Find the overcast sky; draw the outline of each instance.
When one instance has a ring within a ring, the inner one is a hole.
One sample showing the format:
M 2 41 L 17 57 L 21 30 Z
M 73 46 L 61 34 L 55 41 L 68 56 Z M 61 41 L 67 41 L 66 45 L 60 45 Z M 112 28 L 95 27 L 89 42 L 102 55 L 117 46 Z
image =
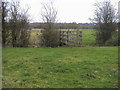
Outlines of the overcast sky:
M 94 3 L 98 1 L 105 1 L 103 0 L 51 0 L 55 2 L 54 3 L 54 4 L 58 11 L 58 13 L 57 18 L 58 22 L 70 22 L 85 23 L 90 22 L 89 18 L 93 16 L 94 8 Z M 22 0 L 22 3 L 21 1 L 23 8 L 24 6 L 28 6 L 30 7 L 29 11 L 30 17 L 31 15 L 32 22 L 42 22 L 41 15 L 41 3 L 44 2 L 49 2 L 50 0 Z M 119 0 L 111 0 L 112 4 L 116 6 L 116 8 L 118 4 L 117 4 Z

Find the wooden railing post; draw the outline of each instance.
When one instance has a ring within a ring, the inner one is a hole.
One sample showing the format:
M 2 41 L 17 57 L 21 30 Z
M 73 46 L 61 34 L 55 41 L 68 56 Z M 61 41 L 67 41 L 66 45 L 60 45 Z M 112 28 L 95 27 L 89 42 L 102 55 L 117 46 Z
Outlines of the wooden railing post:
M 80 35 L 79 36 L 80 40 L 79 41 L 79 45 L 82 45 L 82 31 L 80 31 Z
M 0 89 L 2 89 L 2 0 L 0 0 Z

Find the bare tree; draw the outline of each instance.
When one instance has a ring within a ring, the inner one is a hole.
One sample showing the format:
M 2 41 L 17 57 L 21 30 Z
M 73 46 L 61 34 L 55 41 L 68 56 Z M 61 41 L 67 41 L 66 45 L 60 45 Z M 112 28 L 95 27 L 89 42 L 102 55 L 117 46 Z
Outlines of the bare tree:
M 28 29 L 29 25 L 27 24 L 29 23 L 28 18 L 28 14 L 27 13 L 29 8 L 28 8 L 25 10 L 24 8 L 20 14 L 20 25 L 19 23 L 20 27 L 20 36 L 19 39 L 20 37 L 19 41 L 20 39 L 19 44 L 21 47 L 28 47 L 29 43 L 29 40 L 31 31 L 29 30 Z
M 118 44 L 120 47 L 120 22 L 118 22 Z
M 118 3 L 118 35 L 119 33 L 118 38 L 118 44 L 120 47 L 120 0 Z
M 41 13 L 42 19 L 46 25 L 45 24 L 44 30 L 42 34 L 42 38 L 43 44 L 44 45 L 48 47 L 54 47 L 58 46 L 59 42 L 58 30 L 57 29 L 55 26 L 57 15 L 57 11 L 54 6 L 53 3 L 54 2 L 49 2 L 51 3 L 42 3 L 42 12 Z
M 9 29 L 7 20 L 9 8 L 8 9 L 8 4 L 10 3 L 2 1 L 2 46 L 5 47 L 6 45 L 7 40 L 9 35 Z
M 24 10 L 26 9 L 21 9 L 20 6 L 20 2 L 18 1 L 13 1 L 11 2 L 10 11 L 10 26 L 12 38 L 12 43 L 13 47 L 27 47 L 29 43 L 30 31 L 28 31 L 28 14 L 27 16 L 28 9 Z
M 0 1 L 0 50 L 2 46 L 2 1 Z M 2 57 L 1 55 L 0 57 Z M 2 50 L 1 49 L 1 51 L 2 51 Z M 0 52 L 0 54 L 1 54 L 1 53 Z M 0 70 L 0 72 L 1 72 L 1 71 Z
M 42 13 L 41 13 L 43 21 L 47 23 L 55 23 L 56 22 L 57 12 L 57 11 L 54 6 L 53 2 L 49 2 L 51 3 L 42 3 Z
M 12 43 L 13 47 L 16 47 L 17 46 L 17 42 L 18 38 L 16 38 L 20 36 L 19 35 L 20 31 L 18 27 L 19 21 L 19 15 L 20 17 L 19 12 L 19 2 L 17 1 L 13 1 L 11 2 L 10 11 L 10 26 L 12 39 Z
M 117 21 L 116 14 L 116 10 L 113 5 L 112 5 L 110 1 L 106 0 L 107 1 L 95 3 L 96 8 L 94 14 L 95 15 L 93 20 L 94 20 L 96 24 L 97 22 L 97 29 L 96 27 L 97 31 L 97 38 L 96 39 L 98 44 L 105 44 L 107 40 L 109 40 L 112 36 L 113 32 L 116 31 L 117 26 L 116 25 L 116 19 Z
M 0 1 L 0 69 L 1 67 L 0 72 L 0 87 L 3 87 L 2 86 L 2 1 Z M 3 88 L 0 88 L 1 89 Z

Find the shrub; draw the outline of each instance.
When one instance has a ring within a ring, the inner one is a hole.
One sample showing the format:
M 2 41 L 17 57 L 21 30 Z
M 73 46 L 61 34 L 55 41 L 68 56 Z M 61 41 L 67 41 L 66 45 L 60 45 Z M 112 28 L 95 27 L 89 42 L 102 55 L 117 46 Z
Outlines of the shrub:
M 58 31 L 53 29 L 54 30 L 44 30 L 42 33 L 42 46 L 51 47 L 57 47 L 59 44 L 59 38 Z

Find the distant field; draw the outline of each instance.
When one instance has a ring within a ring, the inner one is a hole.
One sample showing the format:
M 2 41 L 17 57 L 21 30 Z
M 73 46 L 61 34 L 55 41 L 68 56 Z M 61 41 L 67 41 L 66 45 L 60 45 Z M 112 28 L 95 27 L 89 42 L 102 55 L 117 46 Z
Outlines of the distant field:
M 60 48 L 3 48 L 3 88 L 117 88 L 118 84 L 118 48 L 116 47 L 76 47 L 72 48 L 68 47 L 64 47 Z
M 96 40 L 96 35 L 95 37 L 96 30 L 79 30 L 82 31 L 83 39 L 82 44 L 84 45 L 88 45 L 95 44 Z
M 42 31 L 38 29 L 36 30 L 37 29 L 31 31 L 30 43 L 30 46 L 33 47 L 34 45 L 38 45 L 40 41 L 41 32 Z
M 81 35 L 83 36 L 82 39 L 83 37 L 82 45 L 86 45 L 84 46 L 89 45 L 95 44 L 96 40 L 95 42 L 96 38 L 95 33 L 97 31 L 93 30 L 88 30 L 90 29 L 84 30 L 85 29 L 79 31 L 82 31 L 83 34 Z M 40 39 L 39 35 L 41 35 L 41 30 L 37 29 L 33 30 L 32 31 L 30 41 L 31 45 L 37 44 L 39 39 Z M 64 30 L 68 30 L 66 29 L 61 29 Z M 73 29 L 68 29 L 71 30 L 75 30 Z

